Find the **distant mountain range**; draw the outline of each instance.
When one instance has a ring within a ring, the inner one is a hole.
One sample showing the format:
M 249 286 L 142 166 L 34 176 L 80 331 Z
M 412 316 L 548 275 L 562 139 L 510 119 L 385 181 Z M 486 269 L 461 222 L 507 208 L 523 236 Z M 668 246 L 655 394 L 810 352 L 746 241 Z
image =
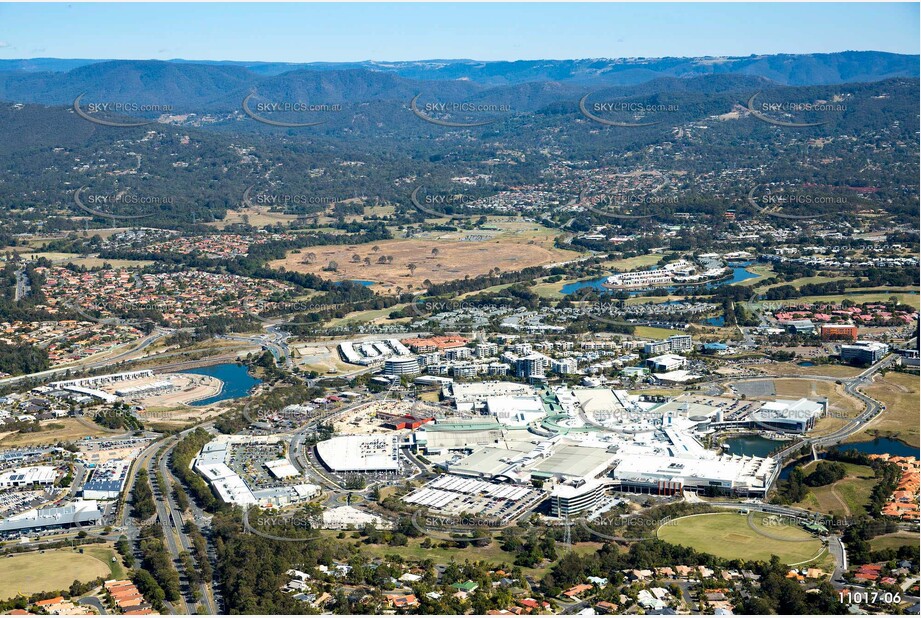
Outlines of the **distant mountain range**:
M 81 92 L 96 100 L 127 101 L 138 104 L 170 104 L 177 112 L 237 110 L 243 97 L 254 92 L 268 100 L 302 100 L 327 103 L 406 101 L 420 92 L 458 100 L 515 101 L 519 109 L 530 109 L 580 95 L 589 89 L 618 88 L 641 91 L 683 89 L 723 90 L 767 84 L 793 86 L 869 82 L 898 77 L 918 78 L 919 56 L 874 52 L 845 52 L 830 54 L 776 55 L 736 58 L 646 58 L 485 62 L 469 60 L 436 60 L 411 62 L 291 63 L 49 59 L 0 60 L 0 100 L 68 106 Z
M 919 56 L 867 51 L 848 51 L 828 54 L 802 54 L 754 55 L 746 57 L 648 58 L 506 61 L 440 60 L 389 62 L 368 61 L 345 63 L 297 63 L 170 60 L 169 64 L 191 64 L 215 67 L 238 67 L 256 75 L 269 76 L 298 71 L 335 71 L 355 69 L 393 73 L 405 78 L 421 80 L 469 80 L 484 85 L 495 86 L 537 81 L 575 82 L 582 84 L 626 85 L 639 83 L 662 77 L 687 77 L 714 74 L 737 74 L 763 77 L 783 85 L 812 85 L 872 81 L 896 77 L 919 77 Z M 15 60 L 0 60 L 0 72 L 61 73 L 110 60 L 35 58 Z

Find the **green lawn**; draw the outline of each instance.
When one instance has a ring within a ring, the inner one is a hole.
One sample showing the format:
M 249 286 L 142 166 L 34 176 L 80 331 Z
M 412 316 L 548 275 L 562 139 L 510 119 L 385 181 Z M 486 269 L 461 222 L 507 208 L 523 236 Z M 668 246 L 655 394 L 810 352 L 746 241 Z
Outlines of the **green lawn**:
M 758 292 L 778 287 L 789 285 L 799 290 L 803 286 L 809 284 L 820 284 L 838 281 L 848 281 L 852 279 L 848 277 L 836 277 L 815 276 L 811 277 L 804 277 L 795 279 L 791 281 L 768 285 L 758 291 Z
M 676 519 L 658 528 L 657 537 L 672 544 L 685 546 L 726 559 L 770 560 L 771 555 L 776 555 L 786 564 L 799 564 L 817 557 L 823 550 L 822 542 L 798 526 L 788 525 L 764 525 L 762 513 L 755 513 L 752 518 L 757 532 L 749 524 L 749 515 L 737 513 L 714 513 Z
M 408 305 L 404 304 L 399 304 L 387 308 L 354 312 L 348 314 L 340 318 L 336 318 L 326 323 L 326 326 L 331 327 L 340 326 L 350 322 L 355 323 L 361 323 L 370 322 L 376 320 L 386 319 L 390 313 L 401 310 Z M 390 323 L 397 323 L 400 321 L 388 321 Z
M 47 550 L 43 552 L 32 552 L 8 556 L 0 558 L 0 601 L 20 594 L 27 595 L 44 591 L 66 590 L 75 580 L 86 582 L 97 578 L 110 576 L 110 567 L 102 560 L 87 553 L 81 554 L 76 551 L 67 550 Z
M 635 336 L 644 338 L 659 339 L 666 338 L 675 334 L 682 334 L 683 331 L 661 328 L 645 326 L 637 326 L 635 329 Z
M 662 255 L 658 254 L 645 254 L 629 258 L 625 258 L 609 261 L 602 262 L 601 264 L 604 268 L 608 268 L 613 270 L 630 271 L 637 269 L 654 265 L 662 259 Z
M 910 545 L 917 546 L 918 542 L 918 538 L 916 534 L 912 534 L 908 532 L 898 532 L 877 537 L 870 540 L 871 549 L 875 551 L 890 548 L 897 548 L 906 545 Z
M 517 284 L 513 283 L 509 283 L 507 284 L 502 284 L 485 288 L 481 290 L 477 290 L 459 295 L 455 300 L 460 300 L 481 294 L 492 294 L 503 290 Z M 563 287 L 561 283 L 559 287 Z
M 100 545 L 96 546 L 84 546 L 85 553 L 102 561 L 109 566 L 111 577 L 117 579 L 123 579 L 126 575 L 126 571 L 123 565 L 121 558 L 111 546 L 105 545 Z M 115 562 L 111 559 L 115 557 Z
M 897 297 L 900 303 L 912 306 L 916 309 L 921 308 L 921 297 L 917 294 L 911 294 L 895 292 L 885 292 L 866 294 L 861 294 L 847 291 L 843 294 L 835 295 L 811 296 L 806 296 L 793 299 L 798 303 L 833 302 L 839 303 L 845 299 L 848 299 L 858 304 L 874 302 L 886 302 L 893 296 Z
M 638 305 L 650 303 L 660 304 L 671 301 L 678 301 L 683 300 L 687 297 L 679 295 L 670 295 L 666 296 L 658 296 L 654 297 L 644 296 L 636 296 L 627 299 L 624 304 L 628 306 Z
M 757 275 L 757 277 L 746 279 L 735 284 L 740 286 L 753 287 L 757 285 L 766 278 L 774 276 L 775 274 L 770 264 L 758 264 L 756 263 L 746 268 L 750 272 Z

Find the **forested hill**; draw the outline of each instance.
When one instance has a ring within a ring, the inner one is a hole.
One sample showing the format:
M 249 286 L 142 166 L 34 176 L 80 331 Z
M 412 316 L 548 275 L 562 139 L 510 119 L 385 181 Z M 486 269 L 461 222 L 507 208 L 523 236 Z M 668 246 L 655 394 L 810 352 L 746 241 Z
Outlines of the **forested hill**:
M 138 104 L 170 102 L 182 109 L 194 108 L 204 110 L 225 109 L 229 100 L 237 102 L 250 91 L 293 92 L 311 88 L 329 102 L 386 99 L 417 92 L 429 82 L 438 82 L 439 93 L 452 96 L 471 96 L 484 89 L 533 84 L 551 84 L 574 91 L 589 88 L 638 85 L 662 78 L 684 79 L 703 76 L 741 76 L 764 79 L 779 85 L 823 85 L 878 81 L 894 77 L 919 77 L 919 56 L 855 51 L 827 54 L 781 55 L 699 58 L 644 58 L 483 62 L 468 60 L 440 60 L 409 62 L 309 63 L 272 63 L 115 60 L 70 60 L 48 59 L 0 60 L 0 100 L 49 104 L 69 104 L 81 92 L 130 100 Z

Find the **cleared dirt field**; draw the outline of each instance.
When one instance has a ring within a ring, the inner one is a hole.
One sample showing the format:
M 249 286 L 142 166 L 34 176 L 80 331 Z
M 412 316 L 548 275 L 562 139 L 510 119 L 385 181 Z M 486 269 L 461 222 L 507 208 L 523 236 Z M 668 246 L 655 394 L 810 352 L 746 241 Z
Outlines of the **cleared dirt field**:
M 420 238 L 384 241 L 363 245 L 340 245 L 318 246 L 270 263 L 270 267 L 315 274 L 329 279 L 371 281 L 388 290 L 400 289 L 422 290 L 425 279 L 437 283 L 485 274 L 496 268 L 503 272 L 566 261 L 579 257 L 578 253 L 553 248 L 553 238 L 545 228 L 531 224 L 530 228 L 510 230 L 493 235 L 476 232 L 450 233 L 438 238 Z M 324 270 L 332 262 L 337 263 L 336 271 Z M 377 263 L 381 257 L 385 257 L 388 263 Z M 315 256 L 308 264 L 308 258 L 311 253 Z
M 856 376 L 864 369 L 845 365 L 830 365 L 800 366 L 795 363 L 777 363 L 762 366 L 762 370 L 766 373 L 773 375 L 793 375 L 816 376 L 825 376 L 839 378 L 847 378 Z
M 679 518 L 658 528 L 657 537 L 672 544 L 685 546 L 723 558 L 730 559 L 770 560 L 771 554 L 776 555 L 786 564 L 799 564 L 818 556 L 823 549 L 821 541 L 799 527 L 784 524 L 768 525 L 762 514 L 752 514 L 751 526 L 748 515 L 737 513 L 717 513 Z
M 866 394 L 886 404 L 886 411 L 865 425 L 862 431 L 852 436 L 848 441 L 858 441 L 875 437 L 893 437 L 916 447 L 921 446 L 921 436 L 919 436 L 919 407 L 921 403 L 919 396 L 919 376 L 889 371 L 885 376 L 876 376 L 872 385 L 863 389 Z
M 111 431 L 97 425 L 88 419 L 67 418 L 41 422 L 42 431 L 30 433 L 16 433 L 8 435 L 0 441 L 0 446 L 7 448 L 19 446 L 44 445 L 52 445 L 62 441 L 75 441 L 87 436 L 94 437 L 100 437 L 122 433 L 124 431 Z
M 360 369 L 359 366 L 346 363 L 341 360 L 335 343 L 325 345 L 319 344 L 297 344 L 292 347 L 292 357 L 299 367 L 309 370 L 316 371 L 322 374 L 337 373 L 343 373 Z
M 0 558 L 0 599 L 7 599 L 21 594 L 28 595 L 39 592 L 66 589 L 76 580 L 85 582 L 101 577 L 108 577 L 111 571 L 108 565 L 96 557 L 67 550 L 50 550 L 43 553 L 29 553 Z

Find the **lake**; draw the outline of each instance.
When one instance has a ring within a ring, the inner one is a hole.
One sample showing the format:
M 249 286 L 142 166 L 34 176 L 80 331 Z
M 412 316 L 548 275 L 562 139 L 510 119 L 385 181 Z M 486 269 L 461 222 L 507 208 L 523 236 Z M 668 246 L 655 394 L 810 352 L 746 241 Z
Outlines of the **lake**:
M 919 449 L 911 446 L 899 441 L 888 438 L 877 438 L 873 440 L 837 445 L 841 451 L 853 449 L 866 454 L 887 454 L 898 456 L 919 457 Z
M 758 277 L 758 275 L 749 271 L 747 267 L 753 263 L 751 262 L 730 265 L 732 269 L 732 277 L 728 279 L 714 283 L 710 283 L 698 286 L 692 286 L 710 290 L 726 285 L 729 285 L 753 278 Z M 585 288 L 594 288 L 606 292 L 612 291 L 602 286 L 607 281 L 607 275 L 598 279 L 594 280 L 570 283 L 563 286 L 559 291 L 565 295 L 571 294 Z M 671 292 L 679 288 L 672 286 L 667 287 L 655 288 Z M 636 296 L 646 290 L 634 290 L 629 292 L 629 296 Z
M 185 373 L 212 376 L 222 381 L 223 385 L 221 392 L 213 396 L 195 401 L 188 404 L 196 407 L 208 405 L 222 401 L 240 398 L 248 395 L 253 388 L 263 381 L 251 376 L 244 365 L 233 363 L 215 365 L 188 370 L 179 373 Z
M 840 451 L 855 450 L 867 454 L 887 454 L 895 456 L 905 456 L 919 458 L 919 450 L 897 440 L 886 438 L 878 438 L 874 440 L 843 444 L 836 445 Z M 795 465 L 789 462 L 782 470 L 779 476 L 780 480 L 786 480 L 789 476 L 790 472 Z M 819 457 L 824 458 L 826 452 L 819 452 Z

